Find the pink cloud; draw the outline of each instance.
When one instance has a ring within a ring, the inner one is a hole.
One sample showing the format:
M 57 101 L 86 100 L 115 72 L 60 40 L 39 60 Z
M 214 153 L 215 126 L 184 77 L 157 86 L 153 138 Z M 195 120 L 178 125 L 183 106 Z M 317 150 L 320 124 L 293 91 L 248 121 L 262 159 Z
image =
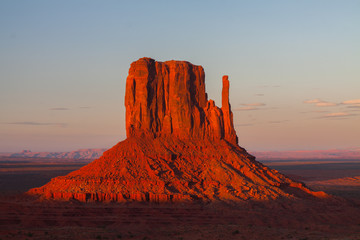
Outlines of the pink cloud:
M 360 105 L 360 99 L 355 99 L 351 100 L 343 101 L 342 104 L 351 105 Z
M 315 104 L 315 106 L 322 107 L 335 106 L 339 105 L 336 103 L 330 102 L 319 100 L 321 99 L 313 99 L 311 100 L 307 100 L 302 103 L 313 104 Z
M 324 117 L 342 117 L 350 116 L 354 115 L 349 113 L 343 112 L 336 112 L 334 113 L 330 113 L 323 116 Z
M 341 105 L 359 106 L 360 106 L 360 99 L 357 99 L 347 100 L 340 103 L 336 103 L 324 101 L 319 99 L 314 99 L 310 100 L 306 100 L 302 103 L 310 104 L 314 104 L 315 106 L 322 107 L 336 106 Z
M 318 102 L 320 103 L 316 103 L 316 106 L 324 107 L 325 106 L 336 106 L 337 104 L 336 103 L 326 102 Z
M 323 102 L 322 101 L 318 99 L 314 99 L 312 100 L 307 100 L 303 102 L 305 103 L 309 103 L 310 104 Z

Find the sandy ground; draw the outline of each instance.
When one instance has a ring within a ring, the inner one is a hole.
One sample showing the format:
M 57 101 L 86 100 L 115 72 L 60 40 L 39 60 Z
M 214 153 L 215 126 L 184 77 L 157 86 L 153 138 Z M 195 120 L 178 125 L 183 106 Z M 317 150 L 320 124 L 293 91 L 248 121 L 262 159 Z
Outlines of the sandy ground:
M 296 180 L 304 182 L 310 187 L 315 190 L 322 191 L 348 199 L 356 201 L 360 199 L 360 160 L 311 160 L 301 161 L 298 160 L 294 161 L 272 161 L 268 162 L 264 161 L 264 163 L 270 167 L 274 168 Z
M 112 203 L 81 203 L 74 201 L 67 202 L 59 201 L 41 201 L 35 198 L 21 194 L 32 187 L 40 186 L 56 176 L 63 175 L 84 165 L 86 162 L 51 160 L 41 160 L 18 159 L 14 162 L 7 159 L 0 159 L 0 239 L 180 239 L 313 239 L 360 239 L 360 162 L 310 162 L 306 164 L 302 164 L 287 162 L 280 164 L 272 162 L 265 164 L 306 183 L 314 189 L 324 190 L 335 195 L 335 199 L 323 201 L 313 201 L 309 200 L 297 201 L 278 200 L 272 202 L 216 203 L 209 204 L 201 203 L 190 204 L 186 203 L 168 204 L 130 203 L 126 204 Z

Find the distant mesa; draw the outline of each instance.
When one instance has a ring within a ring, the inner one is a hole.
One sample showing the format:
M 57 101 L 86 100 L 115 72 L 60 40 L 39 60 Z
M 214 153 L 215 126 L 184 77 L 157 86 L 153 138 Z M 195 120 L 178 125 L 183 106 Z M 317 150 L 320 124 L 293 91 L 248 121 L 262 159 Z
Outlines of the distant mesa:
M 95 159 L 100 157 L 106 149 L 100 149 L 102 148 L 98 149 L 80 149 L 75 151 L 67 152 L 33 152 L 30 150 L 24 150 L 19 153 L 14 153 L 9 155 L 9 157 L 13 157 L 32 158 L 46 158 L 67 159 Z
M 125 98 L 127 139 L 108 150 L 98 159 L 76 171 L 64 176 L 54 178 L 44 186 L 29 190 L 28 194 L 39 194 L 45 198 L 60 199 L 76 199 L 83 202 L 94 201 L 115 201 L 119 202 L 134 201 L 163 202 L 192 201 L 235 201 L 309 198 L 328 197 L 325 193 L 312 191 L 303 184 L 292 180 L 280 173 L 267 167 L 256 161 L 254 157 L 238 145 L 238 140 L 233 124 L 233 116 L 229 100 L 229 81 L 227 76 L 223 76 L 222 105 L 219 109 L 213 100 L 209 100 L 205 90 L 205 76 L 203 68 L 184 61 L 174 61 L 158 62 L 149 58 L 142 58 L 132 63 L 127 77 Z
M 339 149 L 319 150 L 297 151 L 257 151 L 251 152 L 252 155 L 256 155 L 256 157 L 259 161 L 276 160 L 313 160 L 317 159 L 321 160 L 352 160 L 352 159 L 356 160 L 360 159 L 360 149 L 351 148 L 349 149 Z M 18 153 L 0 153 L 0 156 L 12 157 L 17 158 L 45 158 L 68 159 L 78 159 L 85 160 L 96 159 L 100 157 L 107 149 L 101 148 L 91 148 L 87 149 L 81 149 L 73 151 L 67 152 L 33 152 L 30 150 L 24 150 Z
M 336 149 L 320 150 L 298 151 L 263 151 L 253 152 L 257 157 L 257 159 L 264 160 L 296 160 L 302 159 L 300 160 L 309 159 L 336 159 L 341 160 L 360 159 L 360 149 L 351 148 L 349 149 Z

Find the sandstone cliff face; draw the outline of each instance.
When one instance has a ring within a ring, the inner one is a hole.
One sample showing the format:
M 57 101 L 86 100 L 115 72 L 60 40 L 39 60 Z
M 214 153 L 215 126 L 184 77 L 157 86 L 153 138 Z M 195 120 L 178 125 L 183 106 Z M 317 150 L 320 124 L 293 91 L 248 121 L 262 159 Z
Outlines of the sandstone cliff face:
M 229 100 L 229 82 L 226 75 L 223 79 L 222 108 L 217 108 L 212 100 L 208 101 L 205 89 L 205 75 L 202 66 L 196 66 L 184 61 L 177 61 L 157 62 L 149 58 L 143 58 L 131 64 L 126 83 L 125 105 L 126 109 L 126 124 L 127 136 L 175 137 L 181 139 L 186 139 L 191 138 L 202 139 L 206 138 L 213 139 L 224 139 L 233 144 L 237 144 L 236 134 L 233 126 L 232 115 Z
M 149 58 L 143 58 L 131 64 L 126 84 L 126 93 L 125 98 L 127 139 L 119 143 L 107 151 L 98 159 L 76 171 L 64 176 L 55 178 L 40 188 L 30 189 L 29 194 L 39 194 L 47 198 L 62 199 L 76 199 L 80 201 L 151 201 L 155 202 L 200 200 L 205 201 L 228 201 L 267 200 L 281 198 L 298 198 L 327 197 L 325 193 L 312 191 L 302 184 L 293 181 L 275 170 L 270 169 L 260 163 L 237 144 L 237 138 L 233 125 L 233 117 L 229 100 L 229 83 L 227 75 L 223 77 L 222 108 L 217 107 L 213 100 L 208 100 L 205 90 L 205 76 L 203 68 L 183 61 L 157 62 Z

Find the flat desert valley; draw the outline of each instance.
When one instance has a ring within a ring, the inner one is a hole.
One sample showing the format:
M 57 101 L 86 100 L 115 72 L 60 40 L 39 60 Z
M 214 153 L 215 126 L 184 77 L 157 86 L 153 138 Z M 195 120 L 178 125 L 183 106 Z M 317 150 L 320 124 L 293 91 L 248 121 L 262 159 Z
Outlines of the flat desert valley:
M 295 180 L 303 182 L 313 190 L 324 191 L 335 196 L 335 201 L 323 203 L 311 201 L 298 203 L 282 201 L 266 202 L 255 202 L 227 204 L 217 203 L 169 203 L 165 204 L 147 203 L 82 203 L 75 200 L 67 201 L 43 200 L 24 194 L 28 189 L 44 185 L 52 178 L 63 175 L 80 168 L 92 160 L 17 158 L 1 157 L 0 162 L 0 190 L 1 194 L 0 239 L 186 239 L 360 239 L 360 160 L 277 160 L 261 161 L 266 165 L 277 170 Z

